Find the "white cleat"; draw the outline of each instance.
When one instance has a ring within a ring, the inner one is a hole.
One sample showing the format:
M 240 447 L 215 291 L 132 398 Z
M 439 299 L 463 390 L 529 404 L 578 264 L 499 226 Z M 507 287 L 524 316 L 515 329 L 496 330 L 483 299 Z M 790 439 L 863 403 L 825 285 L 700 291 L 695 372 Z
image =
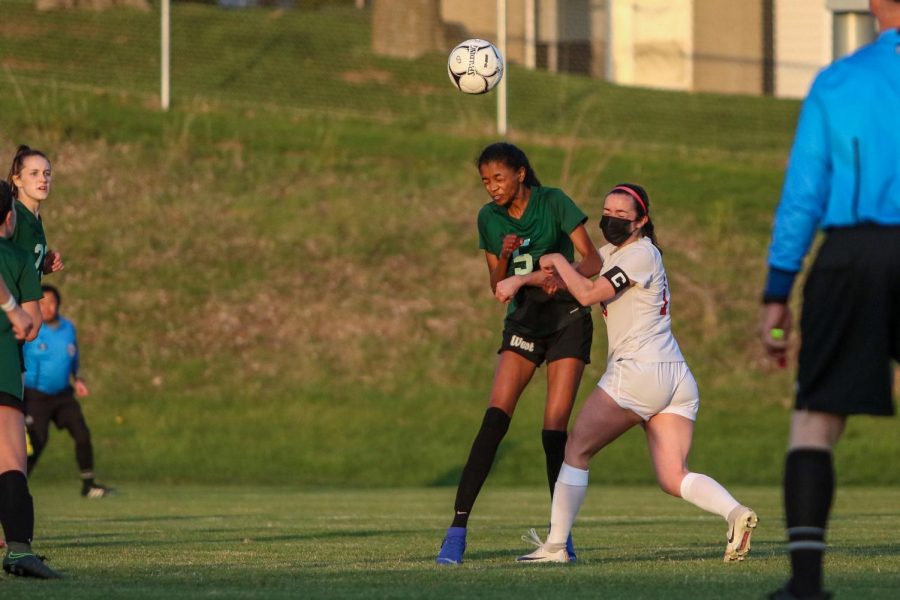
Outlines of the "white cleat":
M 750 542 L 751 536 L 758 523 L 758 517 L 754 511 L 748 507 L 742 506 L 732 511 L 733 518 L 729 520 L 729 524 L 726 549 L 724 555 L 724 562 L 730 562 L 743 561 L 749 552 L 751 547 Z
M 547 550 L 547 545 L 542 542 L 535 529 L 532 528 L 527 535 L 522 536 L 523 541 L 536 545 L 537 549 L 532 553 L 520 556 L 516 560 L 521 563 L 569 563 L 569 557 L 565 547 L 555 551 Z

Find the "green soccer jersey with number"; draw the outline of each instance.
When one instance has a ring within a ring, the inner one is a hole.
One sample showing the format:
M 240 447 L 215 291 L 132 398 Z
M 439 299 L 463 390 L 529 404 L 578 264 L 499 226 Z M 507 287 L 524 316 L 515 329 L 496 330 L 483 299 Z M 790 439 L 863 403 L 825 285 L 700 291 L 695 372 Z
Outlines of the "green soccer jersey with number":
M 33 264 L 40 278 L 42 274 L 43 263 L 47 250 L 47 242 L 41 218 L 35 215 L 21 202 L 16 200 L 15 205 L 17 216 L 17 222 L 12 241 L 27 252 L 33 255 Z
M 520 219 L 511 217 L 506 208 L 490 202 L 483 206 L 478 215 L 480 248 L 499 257 L 505 235 L 515 234 L 524 240 L 515 252 L 508 263 L 507 276 L 527 274 L 540 269 L 539 258 L 545 254 L 560 253 L 571 263 L 574 259 L 574 246 L 569 235 L 588 218 L 562 190 L 540 186 L 532 188 L 528 204 Z M 509 306 L 506 318 L 507 326 L 532 335 L 544 336 L 555 333 L 590 310 L 583 307 L 567 292 L 559 292 L 550 298 L 540 288 L 524 285 Z
M 0 238 L 0 274 L 10 292 L 20 304 L 27 302 L 40 300 L 42 296 L 40 281 L 29 254 L 10 240 Z M 0 318 L 0 391 L 22 399 L 23 388 L 22 369 L 20 344 L 16 339 L 9 320 L 4 313 Z

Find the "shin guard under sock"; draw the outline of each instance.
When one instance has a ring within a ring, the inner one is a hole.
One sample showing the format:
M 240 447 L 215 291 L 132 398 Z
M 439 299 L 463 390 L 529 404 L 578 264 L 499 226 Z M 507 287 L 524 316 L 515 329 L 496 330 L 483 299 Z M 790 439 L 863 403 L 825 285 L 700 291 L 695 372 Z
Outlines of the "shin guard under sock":
M 798 597 L 810 596 L 822 591 L 822 565 L 825 546 L 825 532 L 834 492 L 834 475 L 831 452 L 823 449 L 793 449 L 787 454 L 784 481 L 784 498 L 789 551 L 791 555 L 792 577 L 789 587 L 791 592 Z
M 511 420 L 510 416 L 500 409 L 495 407 L 489 407 L 485 413 L 481 427 L 472 445 L 468 459 L 462 473 L 455 502 L 455 514 L 451 527 L 467 527 L 468 516 L 494 461 L 499 444 L 507 432 Z
M 30 544 L 33 536 L 34 522 L 34 516 L 33 501 L 28 489 L 27 477 L 19 470 L 11 470 L 0 474 L 0 521 L 8 544 L 13 542 L 23 544 Z
M 552 498 L 559 472 L 564 460 L 567 437 L 567 431 L 545 430 L 542 430 L 542 441 L 546 462 L 547 478 Z

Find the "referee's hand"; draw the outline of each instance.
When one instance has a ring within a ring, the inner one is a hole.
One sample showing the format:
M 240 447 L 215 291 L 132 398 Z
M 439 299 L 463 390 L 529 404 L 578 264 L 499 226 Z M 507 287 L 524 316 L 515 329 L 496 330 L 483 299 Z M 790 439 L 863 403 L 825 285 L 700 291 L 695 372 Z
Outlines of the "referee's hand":
M 776 361 L 781 368 L 785 367 L 787 359 L 788 340 L 791 329 L 792 317 L 790 309 L 787 304 L 779 303 L 769 303 L 764 305 L 761 318 L 760 335 L 767 354 Z

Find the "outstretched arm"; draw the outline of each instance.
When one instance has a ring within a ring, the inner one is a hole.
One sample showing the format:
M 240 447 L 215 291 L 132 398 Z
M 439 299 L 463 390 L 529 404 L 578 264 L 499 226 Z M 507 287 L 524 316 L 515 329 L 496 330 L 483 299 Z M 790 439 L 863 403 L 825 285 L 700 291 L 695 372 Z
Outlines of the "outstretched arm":
M 557 274 L 564 282 L 568 290 L 582 306 L 587 306 L 608 300 L 614 297 L 619 292 L 606 277 L 600 277 L 595 280 L 588 279 L 578 271 L 560 254 L 556 253 L 541 257 L 540 264 L 543 271 L 548 274 Z
M 582 257 L 581 261 L 575 265 L 575 270 L 581 275 L 588 278 L 592 278 L 599 273 L 602 267 L 603 263 L 602 259 L 583 225 L 580 225 L 571 232 L 570 237 L 575 248 Z
M 496 292 L 497 283 L 506 278 L 506 274 L 508 270 L 508 263 L 510 258 L 515 251 L 522 244 L 523 239 L 513 234 L 509 234 L 504 237 L 499 257 L 485 250 L 485 256 L 489 271 L 490 283 L 492 293 Z

